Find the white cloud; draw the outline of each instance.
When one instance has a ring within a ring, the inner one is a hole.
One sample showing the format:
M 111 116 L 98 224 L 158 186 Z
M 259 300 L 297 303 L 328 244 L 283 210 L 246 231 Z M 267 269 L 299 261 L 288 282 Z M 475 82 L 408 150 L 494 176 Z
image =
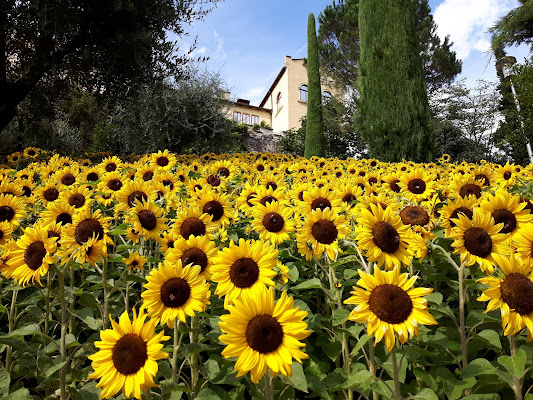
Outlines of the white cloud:
M 265 86 L 258 86 L 250 89 L 244 94 L 244 99 L 249 99 L 251 104 L 259 104 L 266 92 L 266 90 Z
M 219 35 L 217 31 L 215 31 L 217 30 L 213 31 L 214 38 L 217 46 L 214 55 L 214 57 L 225 60 L 227 56 L 224 47 L 224 42 L 223 38 Z
M 453 49 L 457 52 L 458 59 L 466 59 L 474 49 L 483 52 L 490 50 L 490 35 L 487 30 L 494 25 L 496 21 L 518 5 L 517 0 L 444 0 L 436 9 L 434 13 L 434 18 L 437 25 L 437 32 L 442 39 L 448 34 L 454 43 Z
M 307 43 L 304 43 L 296 52 L 294 56 L 296 57 L 300 57 L 298 56 L 302 55 L 306 56 L 307 50 Z

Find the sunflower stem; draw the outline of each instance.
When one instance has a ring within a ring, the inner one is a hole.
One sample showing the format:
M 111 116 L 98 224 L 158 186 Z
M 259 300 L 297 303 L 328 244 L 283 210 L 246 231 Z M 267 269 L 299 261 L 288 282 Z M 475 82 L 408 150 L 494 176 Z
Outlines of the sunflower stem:
M 368 342 L 369 346 L 369 370 L 372 375 L 374 383 L 376 381 L 377 381 L 375 355 L 375 343 L 374 336 L 371 336 Z M 379 400 L 379 394 L 375 391 L 373 391 L 373 400 Z
M 461 342 L 462 354 L 462 370 L 464 371 L 468 364 L 467 341 L 465 323 L 465 295 L 464 276 L 464 272 L 465 264 L 462 262 L 458 272 L 459 292 L 459 326 Z
M 391 353 L 392 359 L 393 375 L 395 392 L 395 396 L 396 400 L 402 400 L 401 392 L 400 388 L 398 364 L 397 365 L 396 351 L 395 347 L 393 347 Z
M 180 322 L 178 318 L 175 318 L 174 323 L 173 347 L 172 364 L 172 379 L 173 383 L 178 383 L 178 351 L 180 346 L 179 345 L 179 324 Z
M 274 400 L 273 379 L 269 372 L 268 366 L 265 375 L 265 383 L 264 400 Z
M 512 388 L 515 395 L 515 400 L 523 400 L 523 382 L 522 378 L 513 377 Z M 516 350 L 516 338 L 514 334 L 508 336 L 510 344 L 510 351 L 512 357 L 515 354 Z
M 191 389 L 193 393 L 193 398 L 197 397 L 196 396 L 196 388 L 199 377 L 198 361 L 198 357 L 197 353 L 193 353 L 190 358 L 191 376 Z M 198 322 L 198 317 L 194 316 L 191 319 L 190 343 L 196 343 L 198 340 L 198 332 L 199 326 Z
M 70 308 L 71 314 L 69 320 L 69 332 L 70 334 L 74 334 L 75 325 L 74 318 L 74 312 L 75 302 L 73 298 L 70 304 Z M 74 268 L 71 266 L 69 271 L 70 275 L 70 283 L 69 281 L 70 287 L 70 291 L 73 295 L 74 291 Z
M 16 311 L 16 305 L 18 290 L 13 290 L 11 303 L 10 307 L 10 311 L 8 317 L 8 333 L 12 332 L 14 328 L 15 317 Z M 11 372 L 12 358 L 12 347 L 7 345 L 6 356 L 6 361 L 5 368 L 7 372 Z
M 151 389 L 149 388 L 144 390 L 143 391 L 143 398 L 146 400 L 152 400 Z
M 50 290 L 52 278 L 51 276 L 50 269 L 47 274 L 47 280 L 46 291 L 44 296 L 45 304 L 45 314 L 44 329 L 44 333 L 48 336 L 49 326 L 50 314 L 51 310 L 50 295 Z
M 108 268 L 108 261 L 107 257 L 104 257 L 103 260 L 102 276 L 103 290 L 103 299 L 102 312 L 102 316 L 103 330 L 107 329 L 108 302 L 109 293 L 108 292 L 107 270 Z
M 60 400 L 66 400 L 66 360 L 67 362 L 66 346 L 67 318 L 67 306 L 65 296 L 65 279 L 64 272 L 57 269 L 56 273 L 58 277 L 59 283 L 59 295 L 61 306 L 61 331 L 60 348 L 61 362 L 65 364 L 61 367 L 60 372 Z

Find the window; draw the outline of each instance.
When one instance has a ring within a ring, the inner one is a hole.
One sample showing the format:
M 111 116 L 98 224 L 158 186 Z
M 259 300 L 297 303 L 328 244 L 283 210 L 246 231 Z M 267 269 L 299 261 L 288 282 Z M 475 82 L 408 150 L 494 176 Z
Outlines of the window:
M 282 106 L 282 95 L 280 91 L 277 96 L 276 103 L 276 113 L 277 111 L 278 113 Z
M 304 84 L 303 83 L 300 87 L 300 101 L 305 102 L 309 101 L 308 100 L 308 86 Z
M 329 92 L 325 91 L 322 94 L 322 100 L 323 104 L 328 104 L 330 101 L 332 96 Z
M 242 116 L 242 123 L 245 124 L 249 125 L 250 123 L 250 116 L 249 114 L 243 113 Z
M 233 119 L 238 122 L 241 122 L 241 114 L 240 112 L 234 111 L 233 115 Z
M 259 124 L 259 117 L 255 115 L 252 115 L 251 117 L 251 121 L 252 125 Z

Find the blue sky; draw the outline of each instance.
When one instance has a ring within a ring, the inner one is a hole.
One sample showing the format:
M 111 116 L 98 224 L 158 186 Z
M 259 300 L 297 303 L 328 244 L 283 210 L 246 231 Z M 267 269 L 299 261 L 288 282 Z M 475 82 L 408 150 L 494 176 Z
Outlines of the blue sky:
M 231 91 L 233 98 L 243 98 L 251 100 L 251 104 L 258 105 L 283 65 L 283 59 L 286 54 L 298 59 L 307 56 L 307 25 L 308 15 L 311 11 L 317 17 L 326 6 L 333 3 L 333 0 L 225 0 L 201 21 L 197 21 L 188 30 L 192 36 L 183 38 L 180 42 L 185 47 L 192 42 L 194 35 L 198 35 L 198 44 L 194 56 L 210 56 L 210 61 L 200 64 L 200 68 L 219 73 Z M 438 26 L 438 34 L 443 37 L 449 33 L 459 58 L 463 59 L 463 72 L 458 78 L 466 78 L 468 86 L 474 86 L 477 79 L 496 80 L 493 57 L 488 50 L 490 37 L 486 31 L 499 18 L 518 5 L 518 0 L 430 0 L 429 3 Z M 520 62 L 529 54 L 526 46 L 508 49 L 508 55 L 514 55 Z

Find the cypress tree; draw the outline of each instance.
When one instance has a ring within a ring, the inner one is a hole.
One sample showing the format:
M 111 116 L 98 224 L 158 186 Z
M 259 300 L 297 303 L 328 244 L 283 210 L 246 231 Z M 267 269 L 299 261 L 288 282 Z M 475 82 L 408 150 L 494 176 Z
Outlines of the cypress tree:
M 360 43 L 361 51 L 359 65 L 359 79 L 358 83 L 360 94 L 359 114 L 361 126 L 361 133 L 368 145 L 370 155 L 384 161 L 399 161 L 406 159 L 420 162 L 429 161 L 433 158 L 434 139 L 430 124 L 430 114 L 425 79 L 413 14 L 411 0 L 360 0 L 359 13 Z
M 307 63 L 308 85 L 307 120 L 306 129 L 305 150 L 304 154 L 307 159 L 313 156 L 324 156 L 326 140 L 324 135 L 322 109 L 321 90 L 319 66 L 318 55 L 318 46 L 316 34 L 315 19 L 314 14 L 310 12 L 308 20 L 308 56 Z

